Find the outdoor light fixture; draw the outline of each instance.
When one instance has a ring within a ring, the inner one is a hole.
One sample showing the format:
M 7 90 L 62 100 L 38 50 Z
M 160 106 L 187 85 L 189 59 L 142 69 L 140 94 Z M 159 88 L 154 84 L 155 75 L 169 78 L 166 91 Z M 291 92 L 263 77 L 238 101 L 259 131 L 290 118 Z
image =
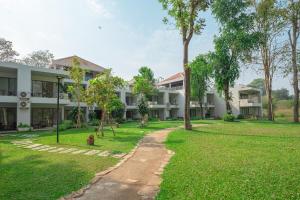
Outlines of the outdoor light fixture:
M 57 143 L 59 143 L 59 104 L 60 92 L 59 90 L 61 78 L 62 79 L 64 78 L 61 76 L 57 76 L 57 117 L 56 121 L 57 119 L 56 127 L 57 139 Z

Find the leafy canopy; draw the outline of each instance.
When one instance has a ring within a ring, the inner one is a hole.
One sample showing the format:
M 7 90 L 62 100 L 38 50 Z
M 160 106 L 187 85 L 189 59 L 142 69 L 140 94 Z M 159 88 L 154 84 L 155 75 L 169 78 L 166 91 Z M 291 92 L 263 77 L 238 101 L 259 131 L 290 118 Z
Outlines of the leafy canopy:
M 202 103 L 204 97 L 207 90 L 209 86 L 210 79 L 212 75 L 212 68 L 210 64 L 209 66 L 208 60 L 208 56 L 206 55 L 199 55 L 190 63 L 191 71 L 191 96 L 195 99 Z
M 0 38 L 0 61 L 4 61 L 5 62 L 14 60 L 15 57 L 19 55 L 14 49 L 13 51 L 13 45 L 11 41 L 8 41 L 3 38 Z
M 118 97 L 116 93 L 116 90 L 124 86 L 124 81 L 122 78 L 115 76 L 112 75 L 111 69 L 107 69 L 102 72 L 102 73 L 98 75 L 93 79 L 89 80 L 89 86 L 86 92 L 86 102 L 90 105 L 96 104 L 102 111 L 108 113 L 112 111 L 114 107 L 112 103 L 113 102 L 115 102 Z

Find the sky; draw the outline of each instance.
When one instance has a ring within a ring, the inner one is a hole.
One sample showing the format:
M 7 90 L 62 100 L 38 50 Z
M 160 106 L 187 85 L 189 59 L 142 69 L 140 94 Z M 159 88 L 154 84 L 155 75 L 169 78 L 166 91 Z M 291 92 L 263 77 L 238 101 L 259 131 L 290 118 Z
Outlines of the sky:
M 48 50 L 54 54 L 55 58 L 60 58 L 75 55 L 91 61 L 104 67 L 108 67 L 113 69 L 114 74 L 129 80 L 138 73 L 138 69 L 143 65 L 152 68 L 156 77 L 166 78 L 175 73 L 182 71 L 182 44 L 179 32 L 173 27 L 162 22 L 163 17 L 167 16 L 158 0 L 0 0 L 0 36 L 13 42 L 14 47 L 20 54 L 20 58 L 33 51 L 40 50 Z M 206 26 L 201 35 L 194 36 L 191 42 L 189 50 L 189 60 L 192 61 L 197 55 L 214 50 L 213 40 L 214 35 L 218 34 L 218 24 L 209 11 L 201 14 L 206 20 Z M 255 78 L 264 76 L 253 69 L 241 66 L 241 74 L 236 83 L 241 84 L 247 84 Z M 279 75 L 274 79 L 274 88 L 287 88 L 291 91 L 291 81 Z

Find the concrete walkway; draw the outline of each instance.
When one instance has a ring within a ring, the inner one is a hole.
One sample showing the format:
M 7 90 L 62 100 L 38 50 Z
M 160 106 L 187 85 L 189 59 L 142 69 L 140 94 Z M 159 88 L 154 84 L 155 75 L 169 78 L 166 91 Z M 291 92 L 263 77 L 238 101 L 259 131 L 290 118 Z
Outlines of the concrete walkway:
M 168 134 L 173 130 L 173 128 L 154 132 L 149 134 L 144 137 L 132 155 L 124 163 L 113 170 L 105 174 L 100 177 L 86 189 L 75 195 L 70 196 L 66 199 L 93 200 L 137 200 L 144 199 L 142 200 L 154 199 L 158 191 L 161 180 L 160 175 L 162 174 L 164 166 L 167 164 L 173 153 L 165 148 L 164 142 Z

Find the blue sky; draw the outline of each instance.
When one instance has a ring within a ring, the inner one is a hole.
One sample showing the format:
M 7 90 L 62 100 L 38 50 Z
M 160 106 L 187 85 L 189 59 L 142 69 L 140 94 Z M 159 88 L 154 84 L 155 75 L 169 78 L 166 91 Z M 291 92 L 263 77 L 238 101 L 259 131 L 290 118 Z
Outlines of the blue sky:
M 15 49 L 23 56 L 35 50 L 43 50 L 48 49 L 58 58 L 75 55 L 85 58 L 103 66 L 113 68 L 114 73 L 128 80 L 135 74 L 140 66 L 148 66 L 152 68 L 157 77 L 166 77 L 182 70 L 182 46 L 179 32 L 172 27 L 162 23 L 162 18 L 167 14 L 163 10 L 158 0 L 0 0 L 0 37 L 4 37 L 8 40 L 13 41 Z M 218 25 L 214 19 L 208 11 L 202 15 L 206 18 L 206 26 L 202 34 L 193 38 L 190 47 L 190 61 L 197 55 L 213 50 L 213 36 L 218 33 Z M 247 84 L 254 78 L 262 76 L 258 75 L 254 70 L 242 68 L 241 76 L 237 83 Z M 291 88 L 289 80 L 279 77 L 274 80 L 274 87 L 279 88 L 284 87 Z

